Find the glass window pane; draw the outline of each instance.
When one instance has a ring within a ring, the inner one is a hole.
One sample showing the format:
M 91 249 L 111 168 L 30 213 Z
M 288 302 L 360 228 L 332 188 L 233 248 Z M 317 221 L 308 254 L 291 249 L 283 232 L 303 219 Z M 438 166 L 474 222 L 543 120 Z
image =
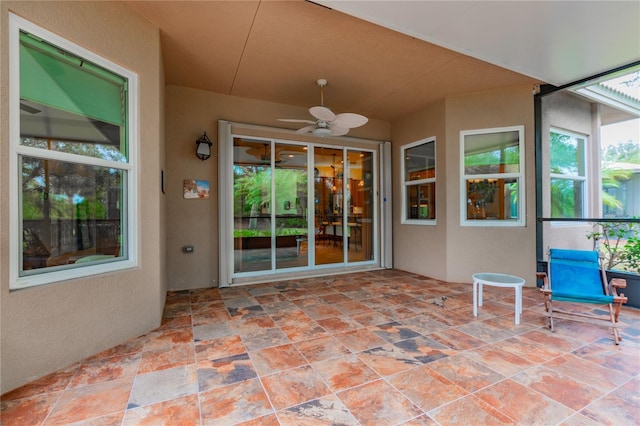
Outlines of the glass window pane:
M 486 219 L 493 220 L 504 220 L 517 219 L 519 208 L 518 204 L 519 182 L 518 178 L 512 178 L 508 179 L 467 179 L 466 184 L 467 206 L 467 220 L 482 220 Z
M 585 176 L 585 139 L 574 135 L 561 133 L 552 131 L 550 134 L 550 173 L 574 176 Z
M 601 127 L 601 178 L 603 195 L 602 200 L 604 217 L 611 217 L 626 218 L 635 216 L 640 217 L 640 117 L 609 124 Z M 631 92 L 633 88 L 625 86 L 635 75 L 636 89 L 640 91 L 640 70 L 635 73 L 618 78 L 611 82 L 606 82 L 619 90 L 626 89 L 625 92 Z
M 464 151 L 465 175 L 491 174 L 502 173 L 516 173 L 520 172 L 519 131 L 506 131 L 500 132 L 481 134 L 472 134 L 464 136 Z
M 406 202 L 407 202 L 406 210 L 407 214 L 407 219 L 435 219 L 435 203 L 436 199 L 435 194 L 435 182 L 419 185 L 408 185 L 406 190 L 407 198 Z
M 20 98 L 51 107 L 57 110 L 70 112 L 85 117 L 122 126 L 125 122 L 122 105 L 126 79 L 63 49 L 24 32 L 20 32 Z
M 116 169 L 52 160 L 27 157 L 21 157 L 23 256 L 21 275 L 25 275 L 25 271 L 53 267 L 72 267 L 89 262 L 103 262 L 123 257 L 126 245 L 123 230 L 124 171 Z
M 44 137 L 26 136 L 32 133 L 27 129 L 23 128 L 24 120 L 21 120 L 21 145 L 43 149 L 81 155 L 89 157 L 125 163 L 127 160 L 126 153 L 120 150 L 125 148 L 120 145 L 119 135 L 114 144 L 109 141 L 71 140 L 70 139 L 64 140 Z
M 405 149 L 404 153 L 405 169 L 405 181 L 418 180 L 420 179 L 435 178 L 435 142 L 429 142 L 420 145 Z
M 555 178 L 551 178 L 551 217 L 556 218 L 579 218 L 583 217 L 584 202 L 583 198 L 584 188 L 584 181 L 580 180 L 565 179 Z
M 128 161 L 126 137 L 127 98 L 126 79 L 61 49 L 21 32 L 20 39 L 20 143 L 27 146 L 122 162 Z

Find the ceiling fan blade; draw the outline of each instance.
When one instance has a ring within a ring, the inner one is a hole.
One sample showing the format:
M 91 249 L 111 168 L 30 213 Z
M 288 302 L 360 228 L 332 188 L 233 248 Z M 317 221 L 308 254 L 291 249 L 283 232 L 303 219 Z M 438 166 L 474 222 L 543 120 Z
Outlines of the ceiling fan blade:
M 335 125 L 332 122 L 329 127 L 331 131 L 331 136 L 341 136 L 346 134 L 349 132 L 349 128 L 341 126 Z
M 317 127 L 314 125 L 310 125 L 297 130 L 295 133 L 300 134 L 310 132 Z
M 336 115 L 329 109 L 323 106 L 314 106 L 309 109 L 310 114 L 320 120 L 325 121 L 331 121 L 335 119 Z
M 332 122 L 334 124 L 341 127 L 351 128 L 360 127 L 368 122 L 368 118 L 359 114 L 351 113 L 342 113 L 338 114 Z
M 300 123 L 315 124 L 315 121 L 310 120 L 306 119 L 278 119 L 278 121 L 287 122 Z

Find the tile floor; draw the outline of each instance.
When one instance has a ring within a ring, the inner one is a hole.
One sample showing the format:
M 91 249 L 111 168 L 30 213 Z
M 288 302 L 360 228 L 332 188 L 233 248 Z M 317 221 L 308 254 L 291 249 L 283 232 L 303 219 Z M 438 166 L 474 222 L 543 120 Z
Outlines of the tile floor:
M 621 345 L 613 345 L 609 329 L 568 321 L 557 321 L 557 333 L 545 329 L 541 296 L 535 288 L 524 288 L 522 324 L 514 326 L 512 289 L 485 288 L 485 302 L 477 318 L 473 318 L 471 284 L 445 283 L 397 270 L 388 270 L 312 279 L 296 280 L 227 289 L 206 289 L 168 293 L 162 327 L 1 396 L 2 425 L 72 424 L 99 425 L 165 424 L 170 425 L 477 425 L 488 424 L 555 425 L 632 425 L 640 420 L 640 309 L 625 308 L 620 319 L 627 324 Z

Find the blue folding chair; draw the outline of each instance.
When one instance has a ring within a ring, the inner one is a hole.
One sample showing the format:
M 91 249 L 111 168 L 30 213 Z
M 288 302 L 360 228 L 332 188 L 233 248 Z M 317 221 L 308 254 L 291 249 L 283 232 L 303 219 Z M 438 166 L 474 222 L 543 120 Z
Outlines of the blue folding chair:
M 599 253 L 595 251 L 556 249 L 550 249 L 549 256 L 549 274 L 543 273 L 536 273 L 537 277 L 543 280 L 543 285 L 540 290 L 544 298 L 546 315 L 549 319 L 549 328 L 555 332 L 553 318 L 577 320 L 602 325 L 596 321 L 606 321 L 612 326 L 615 345 L 622 341 L 618 331 L 618 318 L 622 304 L 627 302 L 627 297 L 617 293 L 617 288 L 626 288 L 626 281 L 622 279 L 614 279 L 607 283 L 606 275 L 599 258 Z M 590 311 L 585 313 L 578 310 L 553 310 L 553 301 L 586 304 L 608 305 L 609 311 L 608 317 L 596 314 Z

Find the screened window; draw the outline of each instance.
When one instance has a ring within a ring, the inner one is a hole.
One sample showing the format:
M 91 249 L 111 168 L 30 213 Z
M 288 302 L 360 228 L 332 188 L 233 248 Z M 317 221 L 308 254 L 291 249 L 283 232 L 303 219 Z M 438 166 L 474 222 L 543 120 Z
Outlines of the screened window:
M 586 202 L 585 198 L 587 181 L 586 164 L 586 136 L 557 129 L 550 129 L 550 176 L 551 198 L 551 218 L 585 218 Z
M 16 173 L 11 179 L 18 179 L 14 186 L 19 203 L 13 213 L 17 231 L 13 236 L 17 254 L 13 258 L 12 288 L 19 288 L 131 266 L 131 236 L 132 217 L 130 209 L 134 178 L 131 148 L 130 108 L 132 95 L 129 91 L 134 75 L 64 40 L 12 15 L 11 50 L 20 62 L 11 69 L 12 105 L 17 119 L 11 122 L 12 155 Z
M 460 140 L 462 160 L 461 197 L 461 221 L 463 225 L 474 226 L 524 226 L 524 126 L 516 126 L 505 128 L 462 131 Z
M 427 223 L 434 224 L 436 217 L 436 172 L 435 139 L 431 138 L 406 145 L 401 148 L 403 160 L 402 164 L 403 186 L 403 223 Z

